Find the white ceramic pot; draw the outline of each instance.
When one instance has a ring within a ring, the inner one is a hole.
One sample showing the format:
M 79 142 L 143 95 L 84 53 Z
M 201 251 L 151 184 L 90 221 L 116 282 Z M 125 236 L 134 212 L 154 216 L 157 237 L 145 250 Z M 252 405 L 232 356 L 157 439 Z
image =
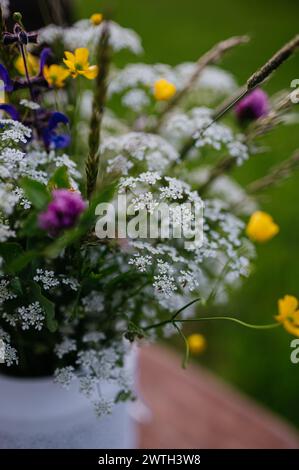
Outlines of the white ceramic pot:
M 130 411 L 130 403 L 120 403 L 114 406 L 113 414 L 97 418 L 89 400 L 79 392 L 75 385 L 69 391 L 54 383 L 52 378 L 28 379 L 13 378 L 0 375 L 0 449 L 92 449 L 135 448 L 135 427 Z M 113 393 L 113 385 L 107 384 L 103 385 L 106 397 Z

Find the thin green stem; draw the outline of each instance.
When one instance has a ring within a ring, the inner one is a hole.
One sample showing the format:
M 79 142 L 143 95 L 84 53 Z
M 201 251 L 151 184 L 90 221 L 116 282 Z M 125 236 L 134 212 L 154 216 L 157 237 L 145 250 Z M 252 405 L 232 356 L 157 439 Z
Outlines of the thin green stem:
M 183 340 L 185 344 L 185 352 L 184 357 L 182 362 L 182 366 L 185 370 L 186 369 L 189 361 L 190 351 L 189 344 L 187 339 L 183 332 L 174 321 L 173 324 L 176 329 Z
M 189 323 L 202 321 L 219 320 L 229 321 L 234 322 L 242 326 L 252 329 L 263 330 L 275 328 L 281 325 L 278 323 L 274 323 L 270 324 L 262 325 L 251 324 L 238 319 L 233 317 L 221 316 L 216 316 L 212 317 L 205 317 L 190 319 L 182 319 L 176 320 L 182 323 Z M 166 320 L 149 326 L 144 329 L 146 331 L 160 327 L 173 322 L 173 318 Z
M 176 312 L 175 312 L 171 318 L 171 321 L 174 321 L 180 313 L 195 303 L 201 300 L 201 298 L 199 297 L 191 301 L 187 304 L 185 305 Z

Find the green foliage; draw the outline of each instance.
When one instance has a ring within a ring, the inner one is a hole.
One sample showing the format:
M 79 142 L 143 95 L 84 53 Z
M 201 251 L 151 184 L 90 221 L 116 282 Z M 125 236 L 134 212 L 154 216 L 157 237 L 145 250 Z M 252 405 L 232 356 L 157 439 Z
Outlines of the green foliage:
M 44 209 L 49 202 L 50 202 L 51 198 L 50 194 L 46 186 L 36 180 L 32 180 L 28 178 L 23 178 L 20 185 L 24 191 L 26 196 L 32 204 L 34 208 L 40 210 Z

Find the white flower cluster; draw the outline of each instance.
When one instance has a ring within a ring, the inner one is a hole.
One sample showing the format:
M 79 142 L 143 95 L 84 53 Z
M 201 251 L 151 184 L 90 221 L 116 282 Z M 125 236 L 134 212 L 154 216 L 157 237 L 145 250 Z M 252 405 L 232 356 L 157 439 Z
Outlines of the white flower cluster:
M 40 105 L 38 103 L 31 101 L 27 99 L 23 99 L 20 101 L 20 105 L 26 107 L 27 109 L 34 110 L 34 111 L 40 109 Z
M 40 269 L 36 269 L 36 274 L 33 279 L 34 281 L 39 282 L 42 284 L 44 290 L 49 290 L 60 285 L 59 281 L 55 276 L 55 275 L 54 271 Z
M 0 327 L 0 363 L 5 363 L 7 367 L 10 367 L 15 364 L 18 365 L 18 361 L 19 362 L 17 353 L 16 349 L 11 346 L 10 344 L 11 338 L 9 334 L 7 333 Z
M 0 222 L 0 242 L 4 242 L 8 240 L 8 239 L 16 236 L 15 231 L 11 229 L 10 228 L 9 226 Z M 1 189 L 0 191 L 1 193 Z M 1 209 L 1 205 L 0 207 Z
M 162 77 L 175 85 L 178 90 L 184 88 L 195 71 L 196 67 L 196 63 L 184 63 L 174 67 L 164 64 L 150 64 L 138 63 L 128 65 L 124 68 L 114 73 L 110 82 L 108 92 L 110 96 L 117 94 L 123 94 L 123 104 L 137 112 L 138 112 L 145 106 L 150 103 L 149 94 L 153 88 L 153 84 Z M 194 90 L 200 92 L 209 90 L 218 96 L 225 95 L 234 92 L 237 86 L 235 81 L 231 74 L 215 66 L 210 66 L 203 70 L 194 86 Z
M 64 338 L 62 342 L 61 343 L 56 345 L 54 350 L 58 358 L 62 359 L 63 357 L 71 352 L 73 352 L 77 350 L 77 345 L 75 340 L 73 339 L 68 338 Z
M 77 291 L 79 287 L 79 282 L 74 278 L 59 274 L 57 275 L 54 271 L 50 270 L 46 270 L 38 268 L 34 277 L 33 276 L 33 280 L 41 284 L 44 290 L 49 290 L 62 285 L 68 286 L 72 291 Z
M 1 279 L 0 282 L 0 305 L 9 300 L 11 300 L 17 297 L 10 289 L 9 287 L 10 283 L 9 281 L 5 279 Z
M 240 136 L 234 136 L 232 130 L 227 126 L 222 124 L 216 123 L 211 124 L 212 120 L 212 110 L 204 107 L 196 107 L 186 114 L 181 112 L 173 113 L 168 119 L 163 133 L 167 139 L 171 141 L 176 145 L 187 139 L 192 137 L 196 140 L 195 147 L 201 149 L 208 147 L 218 151 L 225 146 L 230 156 L 236 158 L 238 166 L 249 158 L 247 146 L 240 141 Z
M 101 150 L 104 156 L 108 156 L 110 168 L 111 172 L 111 157 L 116 158 L 122 157 L 122 163 L 125 158 L 135 165 L 141 165 L 141 167 L 149 170 L 150 171 L 164 171 L 172 163 L 179 161 L 179 155 L 174 147 L 161 137 L 157 135 L 138 132 L 132 132 L 116 137 L 109 137 L 102 143 Z M 123 164 L 124 171 L 124 175 L 133 167 Z
M 105 396 L 104 389 L 100 384 L 110 382 L 116 385 L 115 390 L 115 400 L 119 391 L 128 392 L 132 379 L 130 372 L 125 365 L 121 365 L 123 356 L 128 347 L 122 342 L 117 342 L 108 347 L 97 349 L 89 349 L 78 351 L 76 360 L 77 370 L 72 366 L 67 366 L 60 368 L 55 371 L 55 381 L 64 387 L 69 388 L 72 382 L 78 380 L 80 391 L 92 401 L 97 415 L 100 416 L 111 413 L 114 402 L 110 397 Z M 74 340 L 66 340 L 55 349 L 61 359 L 66 354 L 76 351 Z M 98 333 L 94 332 L 95 336 Z
M 26 306 L 18 307 L 15 311 L 8 313 L 6 311 L 2 311 L 2 318 L 9 324 L 13 327 L 20 325 L 22 330 L 27 330 L 31 328 L 35 329 L 39 331 L 42 329 L 44 322 L 45 318 L 45 314 L 39 302 L 37 301 Z
M 3 128 L 0 137 L 1 147 L 5 142 L 5 145 L 12 143 L 18 144 L 21 143 L 26 143 L 30 138 L 32 133 L 31 129 L 25 126 L 18 121 L 7 119 L 0 119 L 0 124 Z
M 39 40 L 44 43 L 51 44 L 57 41 L 62 41 L 64 45 L 68 50 L 72 50 L 83 47 L 88 47 L 93 52 L 98 43 L 103 31 L 104 23 L 97 26 L 95 26 L 88 20 L 80 20 L 69 28 L 61 27 L 54 25 L 47 26 L 39 31 Z M 139 54 L 143 51 L 140 39 L 136 32 L 130 29 L 124 28 L 111 20 L 109 23 L 110 39 L 109 37 L 110 45 L 115 52 L 118 52 L 125 49 L 129 50 L 135 54 Z
M 21 324 L 21 328 L 24 330 L 28 330 L 31 327 L 39 331 L 42 329 L 45 317 L 44 312 L 39 302 L 34 302 L 27 306 L 23 306 L 17 309 L 17 316 Z

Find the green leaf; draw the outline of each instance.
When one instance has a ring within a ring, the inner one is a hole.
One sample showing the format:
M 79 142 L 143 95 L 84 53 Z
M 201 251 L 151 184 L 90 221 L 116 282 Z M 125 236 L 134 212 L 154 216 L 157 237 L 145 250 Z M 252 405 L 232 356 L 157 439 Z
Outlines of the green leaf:
M 24 251 L 21 245 L 17 243 L 13 242 L 7 242 L 5 243 L 1 243 L 0 246 L 0 254 L 1 256 L 4 260 L 7 265 L 14 261 L 16 257 L 21 256 L 24 252 Z
M 30 238 L 35 236 L 42 232 L 38 227 L 37 214 L 36 212 L 31 212 L 28 216 L 24 222 L 23 222 L 21 230 L 21 236 L 30 237 Z
M 8 269 L 10 272 L 15 273 L 22 271 L 30 262 L 38 256 L 38 252 L 31 250 L 32 251 L 28 251 L 24 252 L 19 256 L 11 261 L 8 265 Z
M 24 251 L 21 245 L 17 243 L 13 242 L 9 242 L 0 244 L 0 256 L 2 256 L 6 264 L 6 268 L 8 272 L 13 274 L 18 272 L 25 268 L 34 258 L 38 256 L 37 252 L 35 250 L 29 251 Z
M 23 178 L 21 182 L 21 186 L 24 191 L 25 195 L 36 209 L 40 210 L 44 209 L 51 199 L 50 194 L 46 186 L 38 181 L 32 180 L 28 178 Z
M 17 276 L 10 281 L 10 287 L 13 292 L 19 296 L 21 296 L 23 294 L 23 290 L 22 285 L 19 278 Z
M 32 296 L 35 300 L 39 302 L 44 311 L 46 315 L 46 323 L 49 330 L 52 333 L 56 331 L 58 327 L 57 321 L 55 319 L 55 304 L 43 295 L 41 289 L 39 285 L 33 281 L 29 283 Z
M 66 166 L 61 166 L 63 167 L 59 167 L 49 181 L 48 186 L 50 189 L 57 188 L 70 188 L 70 182 L 68 172 L 68 170 Z

